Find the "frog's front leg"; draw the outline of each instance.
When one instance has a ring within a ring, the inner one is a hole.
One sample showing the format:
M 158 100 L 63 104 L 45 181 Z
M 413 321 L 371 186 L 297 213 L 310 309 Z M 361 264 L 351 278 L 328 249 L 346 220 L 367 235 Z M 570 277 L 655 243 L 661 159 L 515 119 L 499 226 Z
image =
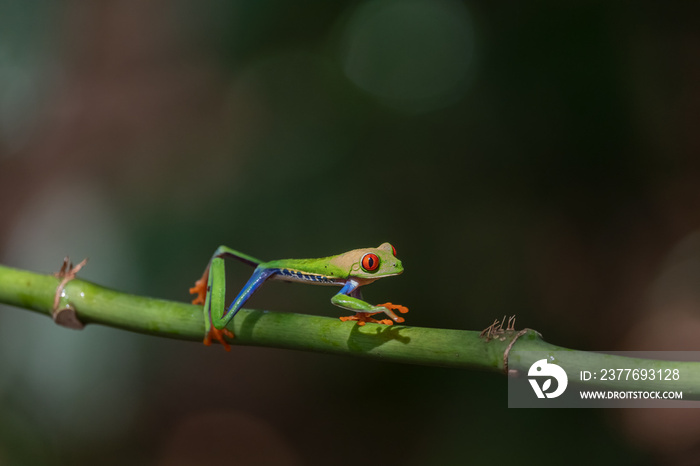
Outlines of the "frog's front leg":
M 350 310 L 354 311 L 356 315 L 339 317 L 341 321 L 358 321 L 358 325 L 362 326 L 369 322 L 378 323 L 388 325 L 393 325 L 393 322 L 401 323 L 405 320 L 393 312 L 394 308 L 402 313 L 409 312 L 406 307 L 388 303 L 380 305 L 373 305 L 362 300 L 359 288 L 359 284 L 356 280 L 349 279 L 343 287 L 330 301 L 335 305 Z M 378 320 L 370 317 L 379 313 L 384 313 L 393 320 L 386 319 Z

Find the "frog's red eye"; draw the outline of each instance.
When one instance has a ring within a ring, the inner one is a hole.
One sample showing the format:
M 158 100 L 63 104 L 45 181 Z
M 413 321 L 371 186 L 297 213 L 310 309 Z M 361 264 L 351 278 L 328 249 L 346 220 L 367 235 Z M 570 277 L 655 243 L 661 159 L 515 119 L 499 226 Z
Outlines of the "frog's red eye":
M 374 272 L 379 268 L 380 262 L 379 258 L 376 254 L 372 253 L 367 253 L 362 257 L 361 261 L 361 265 L 362 269 L 368 272 Z
M 392 252 L 395 258 L 397 255 L 396 248 L 392 245 L 391 244 L 392 250 Z

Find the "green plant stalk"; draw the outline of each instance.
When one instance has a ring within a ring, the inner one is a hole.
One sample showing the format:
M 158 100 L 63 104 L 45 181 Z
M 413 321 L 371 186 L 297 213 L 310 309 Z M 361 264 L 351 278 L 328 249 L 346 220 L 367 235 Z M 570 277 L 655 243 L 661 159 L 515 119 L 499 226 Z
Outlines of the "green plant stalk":
M 282 348 L 365 357 L 387 361 L 490 371 L 503 373 L 507 370 L 525 373 L 534 361 L 547 356 L 551 361 L 565 364 L 569 371 L 588 370 L 592 367 L 607 368 L 659 368 L 660 362 L 572 350 L 546 343 L 534 330 L 506 331 L 489 340 L 484 338 L 476 331 L 368 324 L 361 326 L 354 322 L 342 322 L 334 318 L 302 314 L 242 309 L 227 327 L 236 335 L 231 344 Z M 95 323 L 141 333 L 184 340 L 202 341 L 204 330 L 201 306 L 133 295 L 112 290 L 83 280 L 76 279 L 66 283 L 61 304 L 70 304 L 83 324 Z M 51 316 L 56 289 L 60 281 L 57 277 L 0 266 L 0 303 L 28 309 Z M 700 362 L 664 362 L 663 368 L 678 368 L 684 374 L 676 384 L 663 389 L 684 390 L 684 399 L 700 399 Z M 644 381 L 624 380 L 606 387 L 627 390 L 649 388 Z M 507 352 L 513 355 L 506 369 L 504 356 Z

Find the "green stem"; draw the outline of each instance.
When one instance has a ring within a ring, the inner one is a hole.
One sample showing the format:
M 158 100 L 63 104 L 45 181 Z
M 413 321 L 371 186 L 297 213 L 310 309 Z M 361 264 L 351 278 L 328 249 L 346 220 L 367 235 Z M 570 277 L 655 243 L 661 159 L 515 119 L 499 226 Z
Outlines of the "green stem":
M 658 368 L 658 361 L 628 358 L 566 349 L 545 342 L 538 333 L 532 330 L 518 332 L 507 331 L 488 341 L 475 331 L 370 324 L 360 326 L 353 322 L 342 322 L 334 318 L 300 314 L 242 309 L 228 327 L 236 336 L 232 344 L 282 348 L 358 356 L 396 362 L 482 370 L 504 373 L 504 354 L 510 350 L 510 369 L 527 373 L 529 366 L 544 354 L 553 362 L 566 363 L 568 372 L 592 368 Z M 202 311 L 200 306 L 132 295 L 109 289 L 83 280 L 75 279 L 66 284 L 62 303 L 69 303 L 84 324 L 96 323 L 147 334 L 184 340 L 201 341 L 204 333 Z M 0 266 L 0 302 L 52 316 L 55 291 L 60 281 L 55 277 Z M 672 389 L 684 391 L 684 399 L 700 398 L 700 362 L 664 362 L 664 368 L 678 368 L 684 375 Z M 615 386 L 620 389 L 644 388 L 646 384 L 629 380 L 620 382 Z M 540 352 L 530 354 L 522 351 Z

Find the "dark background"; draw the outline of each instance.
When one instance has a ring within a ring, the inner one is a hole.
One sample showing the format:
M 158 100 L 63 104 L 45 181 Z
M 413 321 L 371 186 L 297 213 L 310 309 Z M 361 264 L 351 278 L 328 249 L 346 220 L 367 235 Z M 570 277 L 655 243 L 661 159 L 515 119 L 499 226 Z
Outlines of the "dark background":
M 222 243 L 262 259 L 325 256 L 389 241 L 396 246 L 407 272 L 364 289 L 370 303 L 390 301 L 409 305 L 408 325 L 479 330 L 504 315 L 518 314 L 518 327 L 536 328 L 553 344 L 584 350 L 698 350 L 700 327 L 700 86 L 700 10 L 695 3 L 538 2 L 503 4 L 449 0 L 302 1 L 52 1 L 0 2 L 0 249 L 3 264 L 46 273 L 57 271 L 64 255 L 91 260 L 80 277 L 123 291 L 183 301 L 214 249 Z M 505 377 L 487 373 L 405 365 L 263 348 L 212 348 L 92 326 L 79 333 L 55 326 L 46 316 L 4 307 L 0 313 L 0 464 L 310 464 L 466 464 L 470 463 L 585 464 L 697 464 L 700 453 L 700 416 L 693 410 L 508 410 Z M 330 288 L 270 283 L 249 302 L 250 307 L 338 317 Z M 227 268 L 238 287 L 247 280 L 250 269 L 234 262 Z

